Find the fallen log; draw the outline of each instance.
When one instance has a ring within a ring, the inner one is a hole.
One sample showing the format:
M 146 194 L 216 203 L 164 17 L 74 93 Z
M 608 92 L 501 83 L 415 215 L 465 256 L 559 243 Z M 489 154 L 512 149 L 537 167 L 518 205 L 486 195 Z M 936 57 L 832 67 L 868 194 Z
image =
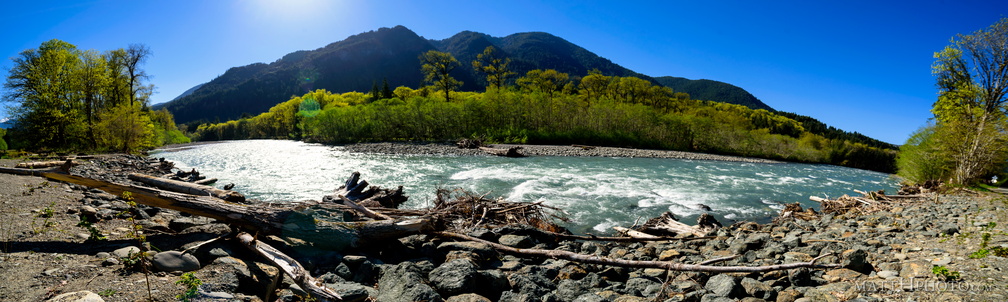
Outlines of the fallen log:
M 59 160 L 54 161 L 32 162 L 19 163 L 14 167 L 18 168 L 31 169 L 47 168 L 52 167 L 61 166 L 67 163 L 67 161 Z M 79 165 L 78 163 L 70 161 L 72 165 Z
M 194 184 L 203 185 L 209 185 L 214 183 L 218 181 L 218 179 L 216 178 L 206 178 L 204 179 L 195 181 Z
M 243 245 L 261 256 L 280 269 L 289 276 L 303 289 L 318 301 L 343 301 L 342 297 L 337 293 L 331 289 L 323 285 L 323 283 L 312 277 L 308 271 L 297 261 L 271 246 L 256 239 L 248 233 L 239 233 L 237 238 Z
M 638 230 L 654 234 L 688 234 L 700 237 L 704 237 L 710 232 L 722 227 L 721 223 L 717 221 L 714 217 L 706 213 L 701 214 L 698 218 L 697 225 L 691 226 L 678 221 L 678 219 L 670 212 L 665 212 L 660 216 L 650 219 Z
M 492 155 L 500 156 L 505 157 L 526 157 L 518 151 L 523 148 L 519 146 L 514 146 L 516 147 L 504 148 L 478 147 L 480 150 Z
M 41 176 L 45 173 L 57 173 L 68 174 L 71 167 L 77 165 L 71 160 L 61 161 L 62 164 L 57 166 L 52 166 L 48 169 L 41 169 L 19 168 L 0 167 L 0 173 L 20 175 L 35 176 Z
M 208 195 L 231 202 L 245 202 L 245 197 L 240 193 L 234 191 L 218 189 L 214 187 L 186 182 L 162 178 L 136 173 L 132 173 L 127 177 L 132 180 L 137 181 L 163 189 L 186 194 L 197 195 Z
M 623 227 L 615 226 L 612 228 L 618 232 L 626 234 L 629 237 L 637 239 L 656 239 L 661 237 L 657 236 L 638 231 Z
M 526 249 L 520 249 L 465 235 L 449 232 L 436 232 L 435 234 L 442 237 L 475 242 L 485 244 L 495 249 L 512 255 L 541 258 L 560 259 L 582 263 L 637 268 L 656 268 L 674 271 L 709 272 L 719 273 L 740 272 L 763 272 L 807 267 L 808 268 L 836 268 L 841 266 L 837 264 L 817 264 L 816 262 L 822 258 L 834 255 L 828 254 L 819 256 L 807 262 L 762 266 L 716 266 L 704 264 L 688 264 L 665 261 L 653 261 L 620 259 L 589 255 L 560 250 Z M 712 263 L 731 259 L 731 257 L 712 259 L 703 263 Z
M 139 186 L 112 183 L 83 177 L 56 173 L 41 173 L 48 179 L 96 188 L 121 197 L 127 191 L 137 203 L 155 207 L 165 208 L 218 220 L 223 223 L 230 224 L 261 235 L 275 235 L 302 239 L 318 247 L 337 251 L 361 245 L 367 242 L 404 237 L 429 231 L 435 229 L 437 220 L 432 217 L 423 217 L 407 220 L 392 220 L 349 222 L 340 221 L 334 213 L 344 211 L 334 205 L 315 201 L 294 204 L 284 207 L 277 207 L 273 205 L 249 205 L 230 202 L 210 196 L 200 195 L 193 195 Z

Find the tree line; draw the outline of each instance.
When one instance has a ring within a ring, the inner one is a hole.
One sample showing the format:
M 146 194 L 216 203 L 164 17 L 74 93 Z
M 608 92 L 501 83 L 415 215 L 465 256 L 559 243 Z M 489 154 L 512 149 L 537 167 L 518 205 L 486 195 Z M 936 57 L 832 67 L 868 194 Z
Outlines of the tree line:
M 4 86 L 3 100 L 8 103 L 14 126 L 7 130 L 9 146 L 13 148 L 46 151 L 100 151 L 135 152 L 166 144 L 188 142 L 188 138 L 177 129 L 172 114 L 165 110 L 151 111 L 148 106 L 154 86 L 148 83 L 148 77 L 141 67 L 152 53 L 145 45 L 133 44 L 127 47 L 103 52 L 78 49 L 75 45 L 56 39 L 42 43 L 38 48 L 25 50 L 15 57 Z
M 740 105 L 691 99 L 688 95 L 633 77 L 607 76 L 595 71 L 577 78 L 555 70 L 533 70 L 509 83 L 508 59 L 495 58 L 491 45 L 473 66 L 485 72 L 489 85 L 485 92 L 453 92 L 459 83 L 450 78 L 450 69 L 442 66 L 459 66 L 448 53 L 425 53 L 420 59 L 434 68 L 424 68 L 430 85 L 415 89 L 401 85 L 388 94 L 388 89 L 374 89 L 370 94 L 351 92 L 339 94 L 318 90 L 294 97 L 257 116 L 221 123 L 200 125 L 194 134 L 198 140 L 217 140 L 263 138 L 285 138 L 327 143 L 343 143 L 385 141 L 447 141 L 473 137 L 500 143 L 561 144 L 584 144 L 694 151 L 816 163 L 826 163 L 889 172 L 894 171 L 895 150 L 837 138 L 828 138 L 808 131 L 802 123 L 786 116 L 761 109 L 756 110 Z

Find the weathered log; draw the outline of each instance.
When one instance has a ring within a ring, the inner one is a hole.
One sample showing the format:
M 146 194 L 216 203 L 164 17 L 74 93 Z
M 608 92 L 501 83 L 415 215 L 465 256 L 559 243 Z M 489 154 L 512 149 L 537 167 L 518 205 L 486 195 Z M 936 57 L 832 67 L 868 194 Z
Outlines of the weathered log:
M 130 173 L 129 179 L 137 181 L 163 189 L 186 194 L 197 195 L 209 195 L 214 197 L 232 202 L 244 202 L 245 198 L 243 194 L 233 191 L 219 189 L 209 186 L 180 181 L 162 178 L 136 173 Z
M 424 217 L 408 220 L 389 220 L 358 222 L 344 222 L 337 219 L 340 215 L 333 215 L 329 212 L 342 212 L 343 210 L 331 204 L 314 201 L 279 207 L 272 205 L 249 205 L 230 202 L 210 196 L 199 196 L 139 186 L 119 184 L 70 175 L 53 173 L 42 173 L 48 179 L 76 184 L 98 189 L 119 196 L 128 191 L 137 203 L 168 209 L 211 218 L 263 235 L 275 235 L 302 239 L 318 247 L 337 250 L 358 246 L 367 242 L 403 237 L 433 230 L 437 221 L 432 217 Z
M 204 179 L 195 181 L 194 184 L 203 185 L 209 185 L 214 183 L 218 181 L 218 179 L 216 178 L 206 178 Z
M 763 272 L 806 267 L 811 268 L 836 268 L 841 266 L 834 264 L 816 264 L 821 258 L 834 255 L 828 254 L 819 256 L 807 262 L 762 266 L 715 266 L 703 264 L 688 264 L 666 261 L 652 261 L 620 259 L 581 254 L 560 250 L 526 249 L 520 249 L 507 246 L 497 243 L 465 235 L 448 232 L 436 232 L 438 236 L 481 243 L 503 252 L 518 256 L 560 259 L 582 263 L 637 268 L 657 268 L 675 271 L 710 272 L 720 273 L 737 272 Z M 731 259 L 731 256 L 710 260 L 703 263 L 712 263 Z
M 62 161 L 60 165 L 56 166 L 52 166 L 48 169 L 41 169 L 19 168 L 0 167 L 0 173 L 34 176 L 41 176 L 45 173 L 54 173 L 69 174 L 70 168 L 77 164 L 71 160 L 65 160 L 67 161 Z
M 699 237 L 707 236 L 706 234 L 723 226 L 710 214 L 704 213 L 699 216 L 697 221 L 697 225 L 691 226 L 678 221 L 671 212 L 666 212 L 658 217 L 653 218 L 647 221 L 639 230 L 655 234 L 690 234 Z
M 612 228 L 618 232 L 626 234 L 629 237 L 639 239 L 656 239 L 661 237 L 657 236 L 638 231 L 623 227 L 615 226 Z
M 343 301 L 342 297 L 337 293 L 331 289 L 323 285 L 323 283 L 312 277 L 308 271 L 297 261 L 271 246 L 256 239 L 248 233 L 239 233 L 237 239 L 246 247 L 262 256 L 289 276 L 303 289 L 318 301 Z
M 335 196 L 343 196 L 352 201 L 364 207 L 375 207 L 396 208 L 407 201 L 408 197 L 403 194 L 403 187 L 401 186 L 394 190 L 385 189 L 375 186 L 369 186 L 368 182 L 360 179 L 360 172 L 352 172 L 345 184 L 336 189 L 332 195 L 326 200 L 340 203 L 340 199 Z
M 523 148 L 519 146 L 514 146 L 516 147 L 504 148 L 478 147 L 480 150 L 492 155 L 507 157 L 526 157 L 518 151 Z
M 59 166 L 63 165 L 67 163 L 67 161 L 59 160 L 54 161 L 32 162 L 23 163 L 19 163 L 15 166 L 16 168 L 33 169 L 46 168 Z M 79 163 L 74 162 L 70 161 L 72 165 L 79 165 Z

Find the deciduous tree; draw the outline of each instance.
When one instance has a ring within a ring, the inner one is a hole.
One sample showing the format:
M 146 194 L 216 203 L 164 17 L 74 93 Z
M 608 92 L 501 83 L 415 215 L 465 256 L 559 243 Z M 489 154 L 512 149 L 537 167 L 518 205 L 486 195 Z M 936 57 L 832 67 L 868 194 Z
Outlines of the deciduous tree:
M 422 63 L 422 70 L 425 75 L 425 81 L 443 91 L 444 91 L 446 101 L 450 101 L 450 92 L 456 88 L 461 86 L 462 82 L 455 79 L 449 74 L 461 64 L 450 54 L 433 50 L 431 50 L 419 56 Z
M 515 73 L 510 70 L 508 66 L 511 62 L 511 58 L 501 58 L 494 46 L 487 46 L 482 53 L 477 55 L 477 59 L 472 62 L 473 68 L 486 74 L 488 89 L 495 89 L 503 87 L 505 85 L 507 78 L 515 74 Z

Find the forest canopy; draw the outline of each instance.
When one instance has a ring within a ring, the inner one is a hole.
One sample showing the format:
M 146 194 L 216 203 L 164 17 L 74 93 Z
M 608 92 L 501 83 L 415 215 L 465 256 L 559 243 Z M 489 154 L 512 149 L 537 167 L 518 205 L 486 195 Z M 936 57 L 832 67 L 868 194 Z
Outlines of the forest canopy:
M 508 86 L 481 92 L 449 92 L 450 102 L 437 87 L 429 86 L 416 89 L 402 86 L 395 88 L 391 98 L 354 92 L 339 94 L 319 89 L 290 99 L 257 116 L 215 124 L 203 124 L 196 129 L 195 137 L 200 140 L 219 140 L 269 138 L 285 138 L 327 143 L 343 143 L 389 141 L 450 141 L 462 138 L 479 138 L 495 143 L 580 144 L 695 151 L 815 163 L 827 163 L 886 172 L 894 171 L 895 150 L 841 138 L 831 138 L 809 131 L 802 122 L 774 112 L 731 104 L 690 99 L 688 95 L 633 77 L 606 76 L 595 71 L 578 79 L 554 70 L 532 70 L 516 80 L 517 86 Z

